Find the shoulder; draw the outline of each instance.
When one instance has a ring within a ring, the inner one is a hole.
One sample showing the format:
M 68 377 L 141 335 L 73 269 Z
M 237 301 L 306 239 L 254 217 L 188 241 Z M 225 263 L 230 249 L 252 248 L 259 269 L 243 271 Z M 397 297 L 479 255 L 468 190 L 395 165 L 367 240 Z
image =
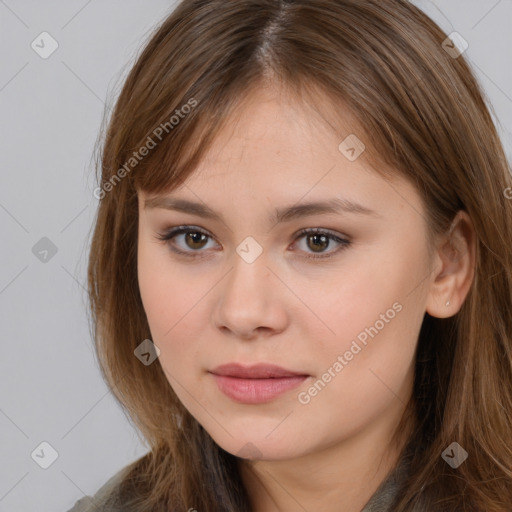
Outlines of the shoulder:
M 86 496 L 77 501 L 74 505 L 68 512 L 126 512 L 118 493 L 120 484 L 126 473 L 126 467 L 115 474 L 92 496 Z
M 392 512 L 392 506 L 399 492 L 401 486 L 409 474 L 410 472 L 410 464 L 407 456 L 402 456 L 395 468 L 388 475 L 378 488 L 377 490 L 367 503 L 361 512 Z
M 391 510 L 391 506 L 396 496 L 398 489 L 396 481 L 393 476 L 384 481 L 362 510 L 362 512 L 382 512 Z

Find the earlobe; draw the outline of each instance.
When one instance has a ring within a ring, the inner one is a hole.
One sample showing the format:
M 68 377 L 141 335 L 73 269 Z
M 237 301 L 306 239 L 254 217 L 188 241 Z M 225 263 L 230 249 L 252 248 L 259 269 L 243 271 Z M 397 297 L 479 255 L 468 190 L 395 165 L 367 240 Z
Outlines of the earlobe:
M 431 277 L 431 283 L 426 306 L 426 312 L 433 317 L 446 318 L 455 315 L 460 309 L 469 291 L 473 280 L 475 269 L 476 238 L 473 224 L 467 212 L 461 210 L 456 215 L 449 230 L 442 238 L 437 247 L 435 257 L 438 263 Z

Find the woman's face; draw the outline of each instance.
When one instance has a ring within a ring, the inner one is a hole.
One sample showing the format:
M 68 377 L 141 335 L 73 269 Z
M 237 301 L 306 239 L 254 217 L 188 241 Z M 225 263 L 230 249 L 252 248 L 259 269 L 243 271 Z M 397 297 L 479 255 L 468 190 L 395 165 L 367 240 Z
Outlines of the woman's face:
M 159 361 L 172 387 L 182 403 L 223 449 L 237 456 L 250 448 L 256 456 L 269 460 L 289 459 L 347 442 L 362 432 L 392 431 L 412 391 L 415 350 L 427 300 L 431 273 L 423 205 L 413 186 L 399 178 L 391 185 L 368 167 L 353 138 L 340 145 L 353 129 L 338 137 L 319 120 L 270 90 L 264 89 L 246 99 L 240 118 L 225 129 L 200 166 L 184 186 L 158 197 L 139 193 L 138 276 L 141 294 L 154 342 L 160 350 Z M 276 365 L 301 376 L 273 378 L 261 373 L 257 379 L 213 375 L 215 368 L 230 363 L 248 366 L 262 363 Z M 171 201 L 191 201 L 216 216 L 203 215 L 189 207 L 184 210 L 172 208 Z M 157 237 L 185 224 L 187 231 L 163 242 Z M 304 206 L 312 203 L 340 204 L 339 210 Z M 299 234 L 305 228 L 319 230 L 319 234 Z M 349 201 L 361 207 L 347 207 Z

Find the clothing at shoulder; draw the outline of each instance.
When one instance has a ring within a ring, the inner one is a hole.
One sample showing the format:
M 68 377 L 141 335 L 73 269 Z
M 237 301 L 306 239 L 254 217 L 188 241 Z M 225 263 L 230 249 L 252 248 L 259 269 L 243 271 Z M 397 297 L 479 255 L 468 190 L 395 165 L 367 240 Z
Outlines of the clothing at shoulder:
M 92 496 L 86 496 L 77 501 L 74 505 L 68 512 L 127 512 L 121 503 L 116 502 L 116 494 L 124 472 L 125 467 L 113 476 Z
M 389 478 L 384 481 L 367 503 L 361 512 L 392 512 L 390 507 L 397 494 L 398 488 L 397 481 L 393 473 Z
M 87 496 L 77 501 L 73 507 L 67 512 L 129 512 L 123 504 L 117 497 L 117 490 L 122 479 L 125 467 L 123 468 L 106 482 L 96 493 L 93 497 Z M 404 477 L 407 472 L 407 464 L 403 460 L 381 484 L 377 490 L 367 503 L 361 512 L 392 512 L 390 507 L 397 494 L 400 481 Z
M 407 476 L 409 469 L 409 465 L 405 457 L 401 459 L 396 467 L 382 483 L 364 507 L 361 512 L 393 512 L 391 506 L 398 492 L 400 484 Z

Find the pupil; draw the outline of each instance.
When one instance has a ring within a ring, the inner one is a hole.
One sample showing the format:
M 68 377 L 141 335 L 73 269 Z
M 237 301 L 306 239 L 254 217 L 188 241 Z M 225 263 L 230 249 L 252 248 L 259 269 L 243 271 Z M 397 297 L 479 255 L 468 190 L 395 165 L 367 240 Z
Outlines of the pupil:
M 310 239 L 314 239 L 315 240 L 314 244 L 317 244 L 318 240 L 318 239 L 325 245 L 320 249 L 325 249 L 328 244 L 328 240 L 326 236 L 324 235 L 320 235 L 316 234 L 310 236 Z M 316 248 L 318 248 L 318 245 L 316 245 Z M 315 249 L 314 249 L 315 251 L 317 250 Z M 319 252 L 321 251 L 316 251 Z
M 192 232 L 194 233 L 189 232 L 187 235 L 187 239 L 189 239 L 194 243 L 199 243 L 201 242 L 201 238 L 205 237 L 205 235 L 201 233 L 197 232 Z M 199 237 L 199 239 L 196 238 Z

